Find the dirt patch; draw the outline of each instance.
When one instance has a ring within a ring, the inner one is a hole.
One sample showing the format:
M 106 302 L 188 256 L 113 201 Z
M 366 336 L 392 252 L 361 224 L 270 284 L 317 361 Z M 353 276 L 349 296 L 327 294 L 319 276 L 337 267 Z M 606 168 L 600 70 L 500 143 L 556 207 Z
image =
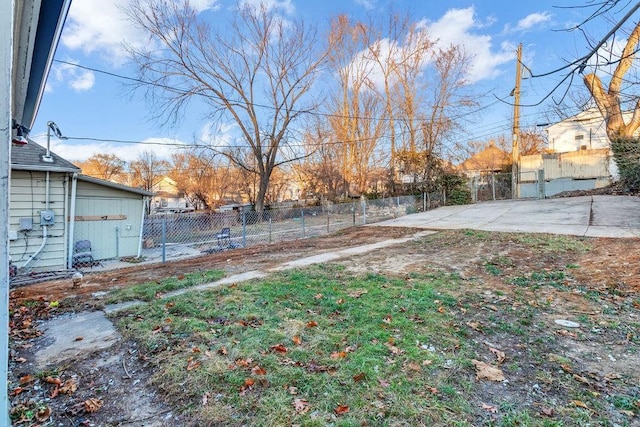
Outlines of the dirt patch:
M 586 416 L 602 416 L 622 425 L 637 423 L 640 402 L 640 341 L 638 327 L 640 320 L 640 239 L 586 239 L 476 232 L 462 230 L 441 232 L 400 245 L 370 252 L 341 261 L 350 271 L 409 277 L 443 271 L 460 278 L 464 285 L 459 291 L 459 327 L 468 329 L 468 339 L 476 343 L 479 356 L 489 363 L 495 357 L 489 348 L 498 348 L 508 356 L 503 368 L 509 381 L 505 383 L 481 382 L 469 395 L 469 401 L 480 409 L 472 425 L 494 422 L 497 416 L 490 407 L 496 400 L 537 413 L 545 413 L 551 419 L 564 416 L 562 408 L 584 404 Z M 50 408 L 53 425 L 138 426 L 176 426 L 193 425 L 176 411 L 173 405 L 163 401 L 162 388 L 150 385 L 152 367 L 134 342 L 123 341 L 80 360 L 71 360 L 43 371 L 33 364 L 33 352 L 47 337 L 38 336 L 37 319 L 54 316 L 63 310 L 79 309 L 99 305 L 94 296 L 97 292 L 192 272 L 220 268 L 231 274 L 267 268 L 305 256 L 415 234 L 417 230 L 381 227 L 359 227 L 326 237 L 224 252 L 161 265 L 141 265 L 117 271 L 89 274 L 80 289 L 72 289 L 70 280 L 41 283 L 16 289 L 10 294 L 13 312 L 10 375 L 13 409 L 33 410 Z M 58 377 L 60 384 L 74 380 L 78 390 L 68 394 L 60 393 L 59 385 L 45 381 L 46 376 Z M 101 408 L 92 413 L 85 403 L 91 399 L 99 399 Z M 575 329 L 560 326 L 555 320 L 572 320 L 580 325 Z M 596 406 L 607 395 L 608 405 Z M 630 402 L 618 403 L 623 397 Z

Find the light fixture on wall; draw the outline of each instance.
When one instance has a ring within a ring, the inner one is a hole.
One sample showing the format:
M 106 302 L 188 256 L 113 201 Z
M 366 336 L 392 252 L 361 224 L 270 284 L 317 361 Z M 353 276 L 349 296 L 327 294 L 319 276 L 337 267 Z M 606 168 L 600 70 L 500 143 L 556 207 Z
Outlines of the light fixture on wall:
M 16 132 L 15 136 L 12 136 L 12 143 L 19 146 L 23 146 L 28 144 L 28 141 L 26 137 L 29 133 L 29 129 L 19 124 L 13 119 L 13 123 L 12 127 Z

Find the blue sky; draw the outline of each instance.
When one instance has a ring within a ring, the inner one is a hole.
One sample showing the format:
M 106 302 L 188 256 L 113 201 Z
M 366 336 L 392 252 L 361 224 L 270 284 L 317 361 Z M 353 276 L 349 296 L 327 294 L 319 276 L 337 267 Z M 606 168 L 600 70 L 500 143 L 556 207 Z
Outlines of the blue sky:
M 487 94 L 478 101 L 484 109 L 472 117 L 465 135 L 461 135 L 461 141 L 485 141 L 510 132 L 513 107 L 504 103 L 496 102 L 496 98 L 514 99 L 508 96 L 515 84 L 516 50 L 518 43 L 523 43 L 524 64 L 536 75 L 551 71 L 584 54 L 590 49 L 582 32 L 561 31 L 582 21 L 593 12 L 593 8 L 573 7 L 588 4 L 588 0 L 567 0 L 519 2 L 500 0 L 418 0 L 268 0 L 268 4 L 287 17 L 297 17 L 315 25 L 323 32 L 332 16 L 346 14 L 353 18 L 366 20 L 368 16 L 385 16 L 393 12 L 406 13 L 429 28 L 432 35 L 444 42 L 462 44 L 473 56 L 471 79 L 473 92 Z M 150 120 L 149 106 L 139 94 L 131 94 L 119 78 L 54 61 L 31 138 L 44 144 L 47 121 L 54 121 L 66 136 L 101 139 L 154 142 L 160 145 L 52 139 L 52 150 L 71 161 L 84 160 L 94 153 L 114 153 L 128 161 L 134 160 L 142 150 L 152 150 L 162 157 L 168 157 L 174 148 L 163 143 L 190 143 L 193 138 L 207 138 L 207 124 L 201 121 L 196 107 L 177 127 L 168 128 Z M 143 43 L 142 35 L 125 19 L 121 9 L 129 0 L 73 0 L 62 37 L 56 53 L 56 59 L 115 74 L 135 77 L 135 70 L 129 65 L 122 43 Z M 530 79 L 525 72 L 522 84 L 522 104 L 537 104 L 565 73 Z M 191 2 L 216 25 L 222 25 L 236 1 L 223 0 L 197 0 Z M 521 108 L 521 125 L 525 127 L 548 122 L 549 102 L 539 106 Z M 586 28 L 589 36 L 599 40 L 614 24 L 603 19 L 595 19 Z M 614 20 L 621 19 L 625 12 L 619 8 L 609 17 Z M 585 90 L 578 75 L 574 83 L 576 90 Z M 253 4 L 260 0 L 242 0 Z

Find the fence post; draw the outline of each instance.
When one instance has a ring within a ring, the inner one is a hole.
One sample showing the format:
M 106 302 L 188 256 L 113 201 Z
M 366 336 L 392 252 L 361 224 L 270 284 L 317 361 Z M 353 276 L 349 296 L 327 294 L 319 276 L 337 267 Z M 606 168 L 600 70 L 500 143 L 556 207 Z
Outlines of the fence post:
M 331 213 L 327 212 L 327 234 L 329 234 L 330 230 L 330 214 Z
M 242 246 L 245 247 L 246 247 L 246 216 L 247 212 L 243 210 L 242 217 Z
M 166 217 L 163 217 L 162 222 L 162 262 L 165 263 L 166 261 Z
M 426 212 L 427 210 L 427 194 L 425 191 L 423 194 L 423 212 Z
M 492 198 L 494 202 L 496 200 L 495 187 L 495 175 L 494 173 L 490 176 L 492 176 Z
M 304 211 L 305 210 L 301 209 L 301 217 L 302 235 L 304 239 L 306 237 L 305 228 L 305 222 Z
M 272 219 L 273 218 L 269 217 L 269 243 L 272 243 Z
M 352 212 L 353 222 L 353 226 L 357 225 L 356 224 L 356 206 L 355 201 L 352 206 Z
M 538 198 L 543 199 L 546 197 L 545 184 L 545 173 L 544 169 L 539 169 L 537 179 L 538 177 Z
M 366 225 L 366 200 L 363 196 L 361 199 L 362 211 L 362 224 L 365 225 Z

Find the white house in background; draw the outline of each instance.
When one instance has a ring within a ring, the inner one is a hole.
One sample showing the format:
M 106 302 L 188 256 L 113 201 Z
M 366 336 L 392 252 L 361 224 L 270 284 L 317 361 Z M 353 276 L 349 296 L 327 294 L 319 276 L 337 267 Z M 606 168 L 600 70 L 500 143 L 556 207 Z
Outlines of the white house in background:
M 584 150 L 609 148 L 610 142 L 606 132 L 606 124 L 601 114 L 597 108 L 593 107 L 554 124 L 546 128 L 548 139 L 549 150 L 554 153 L 563 153 Z M 623 113 L 625 123 L 631 119 L 632 112 Z
M 178 212 L 193 211 L 195 209 L 186 198 L 183 192 L 178 189 L 178 183 L 174 180 L 167 176 L 165 176 L 154 184 L 152 188 L 154 195 L 151 206 L 151 212 Z

